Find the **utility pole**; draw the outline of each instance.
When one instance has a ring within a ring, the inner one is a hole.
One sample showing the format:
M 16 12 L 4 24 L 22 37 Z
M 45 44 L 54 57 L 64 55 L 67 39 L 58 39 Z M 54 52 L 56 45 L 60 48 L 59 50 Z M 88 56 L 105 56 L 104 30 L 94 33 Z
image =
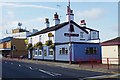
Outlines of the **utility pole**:
M 72 62 L 72 46 L 71 41 L 71 37 L 70 24 L 70 15 L 71 11 L 70 6 L 70 0 L 69 0 L 68 7 L 68 12 L 69 18 L 68 16 L 69 20 L 69 57 L 70 55 L 69 59 L 70 57 L 69 64 L 73 63 Z

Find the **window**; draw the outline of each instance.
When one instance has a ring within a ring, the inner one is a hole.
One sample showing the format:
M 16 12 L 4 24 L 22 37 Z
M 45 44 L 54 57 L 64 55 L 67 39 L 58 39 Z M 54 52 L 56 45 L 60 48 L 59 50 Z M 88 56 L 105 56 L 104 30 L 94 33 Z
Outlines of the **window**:
M 96 37 L 96 32 L 93 32 L 93 36 L 92 36 L 94 40 Z
M 30 43 L 32 43 L 32 36 L 30 39 Z
M 52 37 L 49 37 L 49 40 L 52 40 Z
M 44 50 L 44 56 L 47 56 L 47 52 L 48 51 Z
M 62 49 L 60 47 L 59 54 L 62 54 Z
M 39 54 L 39 56 L 42 55 L 42 50 L 39 50 L 38 56 Z
M 65 48 L 62 48 L 62 54 L 65 54 Z
M 68 50 L 69 49 L 65 48 L 65 53 L 68 54 Z
M 49 49 L 49 55 L 53 55 L 53 49 Z
M 68 54 L 68 49 L 66 48 L 60 48 L 59 53 L 60 54 Z
M 97 52 L 97 48 L 95 47 L 87 47 L 85 51 L 86 51 L 86 54 L 96 54 Z
M 39 37 L 39 42 L 41 42 L 41 34 Z
M 35 56 L 39 55 L 38 54 L 38 50 L 36 48 L 35 52 Z
M 84 38 L 84 32 L 80 32 L 80 38 Z

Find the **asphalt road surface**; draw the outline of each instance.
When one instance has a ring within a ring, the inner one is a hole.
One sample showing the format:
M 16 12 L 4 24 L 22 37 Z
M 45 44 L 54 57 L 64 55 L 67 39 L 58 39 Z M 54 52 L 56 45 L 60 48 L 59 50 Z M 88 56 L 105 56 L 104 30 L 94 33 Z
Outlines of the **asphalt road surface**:
M 50 66 L 43 64 L 35 64 L 31 63 L 19 62 L 15 61 L 3 60 L 2 63 L 2 76 L 3 80 L 5 79 L 9 79 L 18 80 L 16 79 L 24 80 L 21 78 L 27 79 L 25 80 L 32 79 L 32 80 L 37 79 L 41 80 L 43 79 L 56 80 L 54 79 L 67 80 L 80 80 L 84 79 L 88 77 L 100 76 L 105 75 L 112 75 L 107 73 L 96 72 L 84 70 L 78 70 L 72 69 L 61 67 L 56 66 L 52 65 L 54 66 Z

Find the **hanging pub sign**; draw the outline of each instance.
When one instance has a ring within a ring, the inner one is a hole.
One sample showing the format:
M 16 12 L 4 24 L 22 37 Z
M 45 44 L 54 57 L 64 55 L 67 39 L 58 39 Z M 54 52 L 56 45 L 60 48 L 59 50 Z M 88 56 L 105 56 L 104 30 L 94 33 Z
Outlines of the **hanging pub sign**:
M 48 33 L 48 37 L 53 37 L 54 35 L 52 33 Z
M 69 36 L 78 37 L 79 35 L 80 34 L 76 34 L 70 33 L 72 34 L 68 33 L 64 33 L 64 36 L 69 37 Z

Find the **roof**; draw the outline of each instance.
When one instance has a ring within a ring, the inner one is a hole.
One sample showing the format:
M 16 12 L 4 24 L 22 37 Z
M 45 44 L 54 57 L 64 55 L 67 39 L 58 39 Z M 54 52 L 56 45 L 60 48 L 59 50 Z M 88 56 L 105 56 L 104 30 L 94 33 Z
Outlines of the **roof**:
M 0 43 L 1 43 L 9 41 L 13 39 L 13 37 L 7 37 L 2 39 L 1 38 Z
M 55 31 L 63 27 L 68 24 L 70 23 L 68 22 L 63 22 L 65 23 L 58 24 L 54 26 L 46 28 L 31 35 L 27 36 L 28 37 L 35 36 L 36 35 L 45 33 L 51 31 Z M 77 26 L 77 27 L 81 29 L 88 34 L 88 31 L 85 29 L 94 30 L 89 28 L 83 27 L 82 27 L 73 21 L 71 20 L 70 22 Z
M 101 44 L 102 46 L 115 45 L 120 45 L 120 37 L 118 37 L 116 38 L 102 42 Z
M 100 32 L 98 31 L 87 27 L 83 27 L 83 28 L 91 31 L 95 31 Z

